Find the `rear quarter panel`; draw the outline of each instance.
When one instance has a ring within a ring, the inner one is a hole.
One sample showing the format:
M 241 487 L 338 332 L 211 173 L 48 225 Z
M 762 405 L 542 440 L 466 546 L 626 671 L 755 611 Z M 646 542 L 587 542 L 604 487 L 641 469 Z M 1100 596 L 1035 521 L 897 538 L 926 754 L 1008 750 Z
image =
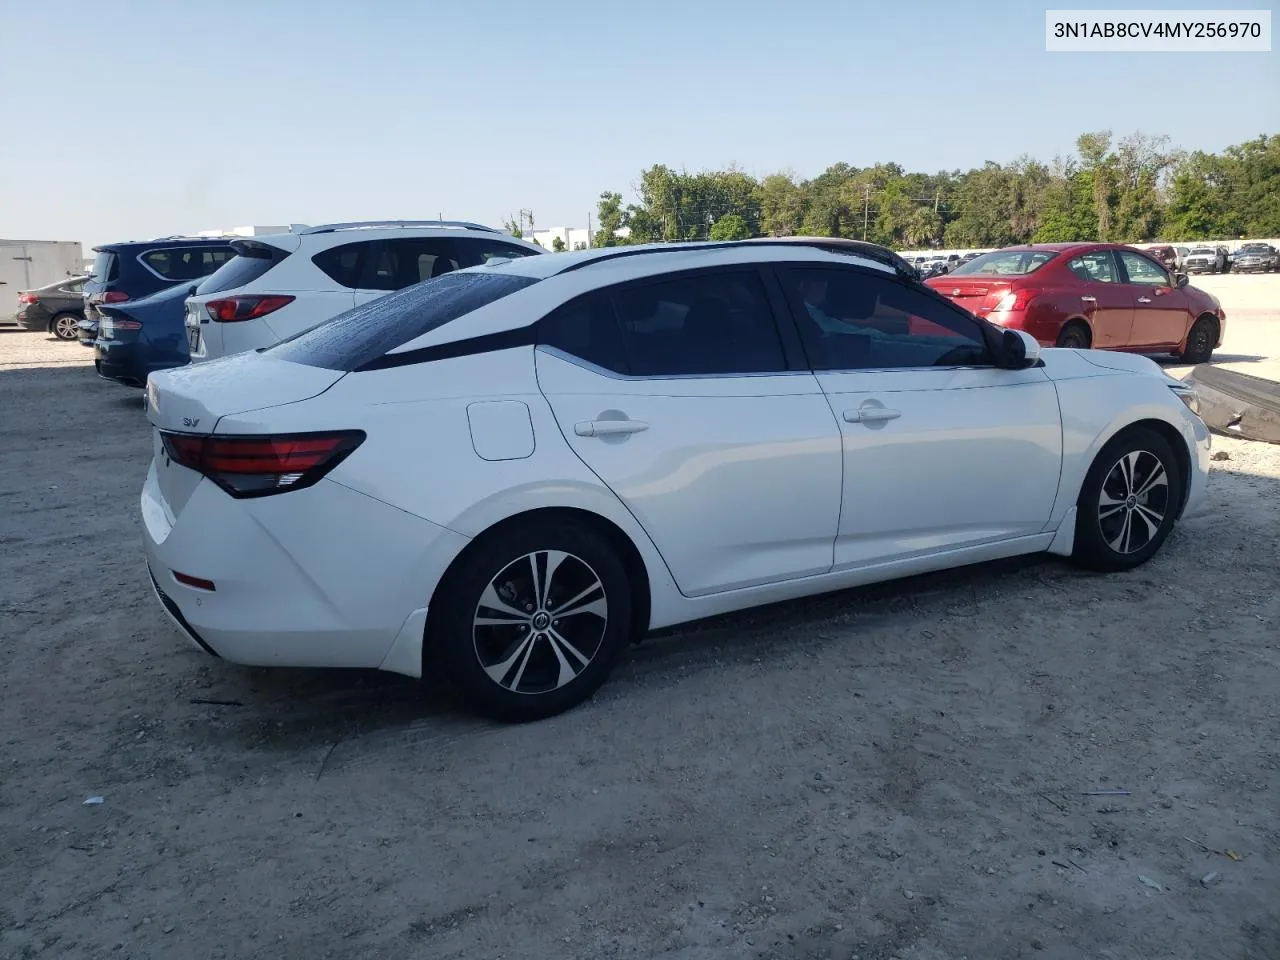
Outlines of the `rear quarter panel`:
M 537 384 L 532 346 L 349 375 L 312 400 L 221 418 L 217 433 L 296 432 L 323 429 L 361 429 L 368 435 L 361 447 L 327 476 L 330 480 L 457 533 L 470 540 L 500 522 L 523 512 L 546 508 L 577 508 L 609 520 L 631 539 L 644 561 L 653 599 L 652 624 L 657 627 L 680 615 L 664 607 L 660 598 L 679 596 L 666 564 L 643 529 L 617 497 L 573 454 Z M 477 453 L 467 407 L 477 400 L 476 383 L 486 384 L 483 401 L 516 401 L 527 405 L 534 435 L 533 451 L 527 456 L 501 460 L 485 460 Z

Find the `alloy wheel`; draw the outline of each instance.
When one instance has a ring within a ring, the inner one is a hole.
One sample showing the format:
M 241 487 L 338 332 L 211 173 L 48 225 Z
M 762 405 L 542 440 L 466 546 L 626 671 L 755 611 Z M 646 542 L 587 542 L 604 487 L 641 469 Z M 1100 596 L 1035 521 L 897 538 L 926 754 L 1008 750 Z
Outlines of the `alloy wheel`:
M 68 340 L 76 337 L 78 321 L 75 317 L 61 317 L 56 321 L 54 334 L 60 339 Z
M 1120 554 L 1133 554 L 1145 548 L 1157 535 L 1170 509 L 1168 472 L 1160 458 L 1147 450 L 1134 450 L 1127 453 L 1111 467 L 1102 484 L 1098 507 L 1098 518 L 1103 538 L 1111 549 Z
M 542 694 L 560 689 L 580 675 L 600 651 L 608 624 L 608 600 L 601 578 L 583 559 L 562 550 L 543 550 L 529 553 L 509 563 L 487 584 L 474 611 L 472 629 L 474 649 L 480 665 L 492 681 L 508 691 L 520 694 Z

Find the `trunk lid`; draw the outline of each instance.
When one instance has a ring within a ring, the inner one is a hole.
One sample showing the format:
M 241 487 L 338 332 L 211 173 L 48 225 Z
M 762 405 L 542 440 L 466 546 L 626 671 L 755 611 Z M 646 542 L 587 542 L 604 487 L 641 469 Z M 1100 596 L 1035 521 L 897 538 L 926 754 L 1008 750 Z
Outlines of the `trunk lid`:
M 224 417 L 310 399 L 322 393 L 343 376 L 344 372 L 271 359 L 255 352 L 237 355 L 197 366 L 188 366 L 152 374 L 147 381 L 147 416 L 155 428 L 169 431 L 206 434 L 213 433 L 219 420 Z
M 944 275 L 926 280 L 928 286 L 974 314 L 985 315 L 1006 295 L 1012 291 L 1013 281 L 984 276 L 972 277 Z
M 200 473 L 172 461 L 163 447 L 161 432 L 211 435 L 224 417 L 307 400 L 322 393 L 344 376 L 344 372 L 265 358 L 257 353 L 247 353 L 197 366 L 188 366 L 150 374 L 146 388 L 146 413 L 153 427 L 153 463 L 163 507 L 172 523 L 203 478 Z

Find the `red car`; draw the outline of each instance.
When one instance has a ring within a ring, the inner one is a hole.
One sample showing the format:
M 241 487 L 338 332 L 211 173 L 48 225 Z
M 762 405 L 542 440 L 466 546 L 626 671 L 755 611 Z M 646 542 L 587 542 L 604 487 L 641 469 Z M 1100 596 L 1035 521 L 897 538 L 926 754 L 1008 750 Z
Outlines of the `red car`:
M 928 285 L 971 312 L 1001 326 L 1027 331 L 1045 346 L 1106 349 L 1145 353 L 1174 353 L 1189 363 L 1205 363 L 1224 338 L 1226 315 L 1216 297 L 1188 285 L 1186 276 L 1174 276 L 1153 258 L 1132 247 L 1115 243 L 1034 244 L 1010 247 L 979 256 L 946 275 L 928 279 Z

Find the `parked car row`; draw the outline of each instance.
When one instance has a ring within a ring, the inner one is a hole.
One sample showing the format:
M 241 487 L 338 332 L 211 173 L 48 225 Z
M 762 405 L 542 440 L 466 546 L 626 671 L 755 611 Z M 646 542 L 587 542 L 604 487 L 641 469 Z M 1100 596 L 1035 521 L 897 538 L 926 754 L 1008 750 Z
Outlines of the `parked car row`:
M 157 599 L 192 645 L 233 662 L 275 666 L 354 667 L 445 677 L 477 710 L 505 720 L 530 720 L 564 711 L 594 693 L 628 644 L 653 630 L 756 605 L 997 558 L 1048 551 L 1104 572 L 1134 568 L 1156 554 L 1180 516 L 1205 496 L 1210 441 L 1193 392 L 1145 358 L 1090 350 L 1041 349 L 1059 313 L 1096 322 L 1096 341 L 1112 329 L 1085 306 L 1095 281 L 1132 298 L 1108 310 L 1135 326 L 1142 296 L 1192 312 L 1192 292 L 1145 255 L 1104 245 L 1019 248 L 986 255 L 927 283 L 896 253 L 857 241 L 799 238 L 619 247 L 546 255 L 490 230 L 332 227 L 283 238 L 233 241 L 236 257 L 200 285 L 186 306 L 193 357 L 237 355 L 150 374 L 145 397 L 155 445 L 140 504 L 146 558 Z M 1038 297 L 1062 304 L 1041 319 Z
M 95 350 L 95 365 L 100 377 L 143 388 L 150 373 L 269 346 L 340 313 L 410 285 L 491 259 L 542 254 L 544 249 L 491 227 L 455 221 L 373 221 L 310 227 L 284 234 L 232 239 L 178 238 L 98 246 L 93 275 L 85 284 L 85 318 L 77 325 L 80 342 Z

